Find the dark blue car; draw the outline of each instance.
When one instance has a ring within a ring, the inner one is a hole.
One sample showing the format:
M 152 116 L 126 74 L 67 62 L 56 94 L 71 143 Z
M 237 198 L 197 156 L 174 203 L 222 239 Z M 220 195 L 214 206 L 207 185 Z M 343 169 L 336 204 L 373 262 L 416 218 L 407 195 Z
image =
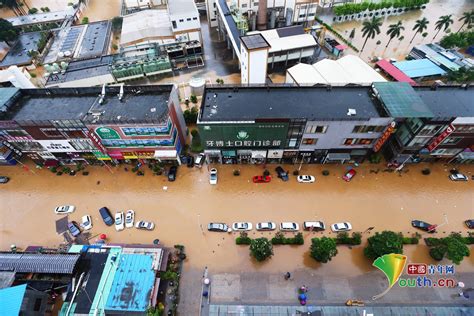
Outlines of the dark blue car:
M 108 208 L 107 207 L 103 207 L 99 209 L 99 212 L 104 222 L 107 226 L 110 226 L 114 224 L 115 222 Z
M 75 222 L 73 221 L 68 223 L 68 227 L 69 231 L 73 237 L 77 237 L 81 232 L 81 231 L 78 224 Z

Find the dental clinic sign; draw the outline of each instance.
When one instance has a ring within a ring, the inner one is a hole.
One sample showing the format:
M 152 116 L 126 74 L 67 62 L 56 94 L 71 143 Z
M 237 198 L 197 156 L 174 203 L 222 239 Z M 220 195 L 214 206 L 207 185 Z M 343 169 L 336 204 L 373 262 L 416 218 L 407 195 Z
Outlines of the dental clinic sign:
M 282 148 L 285 146 L 288 129 L 288 123 L 284 122 L 276 122 L 274 123 L 261 123 L 247 124 L 239 123 L 233 124 L 229 123 L 221 124 L 201 124 L 198 126 L 202 142 L 206 149 L 231 148 Z

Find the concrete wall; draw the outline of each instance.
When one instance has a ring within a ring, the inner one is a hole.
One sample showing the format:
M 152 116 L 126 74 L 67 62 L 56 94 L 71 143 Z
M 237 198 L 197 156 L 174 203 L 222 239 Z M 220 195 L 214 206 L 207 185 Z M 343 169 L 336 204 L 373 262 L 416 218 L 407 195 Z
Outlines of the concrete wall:
M 172 28 L 173 32 L 177 32 L 184 31 L 192 29 L 200 29 L 200 21 L 198 12 L 197 9 L 194 13 L 186 15 L 170 15 L 170 21 L 175 21 L 176 23 L 176 28 Z
M 388 126 L 392 120 L 391 118 L 373 118 L 369 120 L 331 121 L 308 121 L 305 130 L 309 126 L 316 125 L 323 126 L 327 126 L 327 129 L 325 133 L 316 133 L 312 134 L 304 133 L 302 138 L 317 138 L 318 140 L 315 145 L 300 145 L 300 150 L 331 149 L 357 149 L 372 148 L 376 141 L 369 145 L 344 145 L 344 140 L 347 138 L 355 138 L 359 139 L 364 138 L 379 139 L 383 132 L 379 133 L 351 133 L 356 125 L 377 125 Z
M 241 45 L 241 82 L 244 84 L 264 84 L 266 80 L 267 66 L 266 62 L 268 54 L 268 50 L 259 50 L 247 52 L 244 45 Z

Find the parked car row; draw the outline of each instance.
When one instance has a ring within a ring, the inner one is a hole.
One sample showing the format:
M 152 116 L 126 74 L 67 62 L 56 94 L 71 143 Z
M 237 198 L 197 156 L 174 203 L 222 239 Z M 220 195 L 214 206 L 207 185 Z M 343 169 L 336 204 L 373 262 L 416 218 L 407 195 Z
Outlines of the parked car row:
M 236 222 L 231 225 L 231 227 L 224 223 L 218 223 L 212 222 L 208 224 L 208 231 L 220 232 L 243 231 L 249 231 L 253 229 L 252 223 L 248 222 Z M 303 223 L 303 229 L 309 231 L 324 231 L 326 228 L 325 224 L 321 221 L 308 221 Z M 279 226 L 280 231 L 290 232 L 294 232 L 299 231 L 300 228 L 298 223 L 292 222 L 281 222 Z M 257 231 L 271 231 L 276 230 L 277 226 L 274 222 L 261 222 L 257 223 L 255 227 Z M 351 223 L 346 222 L 331 224 L 331 230 L 335 232 L 350 231 L 352 228 Z

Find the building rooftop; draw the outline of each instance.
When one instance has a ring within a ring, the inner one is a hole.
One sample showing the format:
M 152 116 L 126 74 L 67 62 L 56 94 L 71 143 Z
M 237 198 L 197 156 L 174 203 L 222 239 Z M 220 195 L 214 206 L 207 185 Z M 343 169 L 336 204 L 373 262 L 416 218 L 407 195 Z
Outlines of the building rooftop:
M 1 62 L 0 67 L 7 67 L 13 65 L 27 65 L 31 63 L 33 57 L 29 56 L 28 52 L 37 50 L 39 41 L 41 37 L 41 32 L 32 32 L 19 35 L 19 36 L 13 47 L 11 47 L 7 54 Z
M 27 284 L 22 284 L 24 285 L 20 285 L 3 289 L 0 290 L 0 315 L 20 315 L 20 312 L 26 290 Z
M 58 274 L 72 274 L 80 257 L 80 254 L 41 254 L 19 253 L 0 253 L 0 271 L 14 271 L 18 273 L 35 273 Z
M 276 29 L 272 29 L 263 31 L 258 31 L 248 32 L 247 35 L 261 34 L 265 39 L 270 46 L 269 53 L 284 51 L 308 47 L 316 47 L 317 45 L 316 41 L 312 35 L 305 33 L 303 27 L 299 25 Z
M 171 0 L 173 1 L 168 1 L 168 11 L 170 15 L 191 15 L 198 15 L 198 11 L 195 3 L 194 0 Z
M 394 66 L 411 78 L 415 78 L 435 76 L 441 76 L 447 74 L 444 70 L 428 59 L 424 59 L 410 60 L 397 62 L 393 63 Z
M 399 82 L 406 82 L 413 86 L 417 85 L 417 83 L 403 72 L 397 68 L 391 63 L 388 61 L 384 59 L 377 61 L 376 66 L 378 67 L 388 74 L 391 77 L 395 80 Z
M 248 50 L 252 50 L 264 48 L 268 48 L 270 47 L 266 40 L 265 39 L 261 34 L 257 34 L 253 35 L 241 36 L 240 38 L 242 42 L 247 49 Z
M 27 15 L 9 18 L 7 20 L 15 26 L 22 26 L 40 23 L 46 23 L 64 20 L 74 15 L 75 11 L 71 6 L 69 9 L 62 11 L 47 12 Z
M 166 10 L 158 10 L 153 9 L 149 10 L 145 10 L 130 14 L 123 17 L 123 21 L 120 42 L 121 45 L 125 45 L 136 44 L 137 42 L 144 41 L 151 39 L 155 39 L 156 40 L 160 38 L 173 36 L 173 32 L 169 15 Z
M 221 9 L 223 18 L 224 18 L 224 23 L 227 24 L 230 32 L 229 36 L 230 35 L 231 36 L 237 47 L 236 53 L 239 57 L 240 59 L 240 46 L 241 44 L 239 38 L 242 35 L 238 29 L 236 23 L 234 19 L 227 3 L 226 0 L 217 0 L 217 6 Z
M 106 87 L 106 95 L 103 103 L 99 104 L 102 87 L 72 88 L 28 89 L 22 90 L 22 96 L 18 102 L 10 108 L 7 114 L 11 119 L 19 121 L 38 120 L 52 120 L 75 119 L 97 124 L 105 122 L 133 122 L 140 121 L 161 122 L 167 118 L 168 112 L 168 101 L 174 85 L 159 85 L 155 86 L 124 86 L 124 95 L 121 101 L 117 98 L 120 91 L 120 86 Z
M 433 114 L 410 84 L 405 82 L 381 82 L 373 84 L 375 92 L 390 117 L 399 118 L 424 117 L 426 118 L 433 117 Z
M 148 308 L 153 286 L 155 281 L 155 272 L 152 267 L 153 259 L 153 255 L 133 254 L 126 254 L 122 253 L 117 260 L 118 267 L 114 277 L 112 286 L 104 309 L 110 311 L 122 312 L 126 311 L 131 312 L 144 312 Z
M 271 87 L 206 87 L 200 117 L 200 122 L 213 121 L 252 121 L 256 119 L 297 118 L 307 118 L 308 120 L 343 119 L 351 120 L 366 119 L 380 116 L 375 104 L 371 97 L 369 87 L 295 87 L 273 86 Z M 348 109 L 356 109 L 356 115 L 348 116 Z
M 428 87 L 416 88 L 416 91 L 421 98 L 428 107 L 434 113 L 434 117 L 474 117 L 474 87 L 463 88 L 458 86 L 438 86 L 435 90 Z

